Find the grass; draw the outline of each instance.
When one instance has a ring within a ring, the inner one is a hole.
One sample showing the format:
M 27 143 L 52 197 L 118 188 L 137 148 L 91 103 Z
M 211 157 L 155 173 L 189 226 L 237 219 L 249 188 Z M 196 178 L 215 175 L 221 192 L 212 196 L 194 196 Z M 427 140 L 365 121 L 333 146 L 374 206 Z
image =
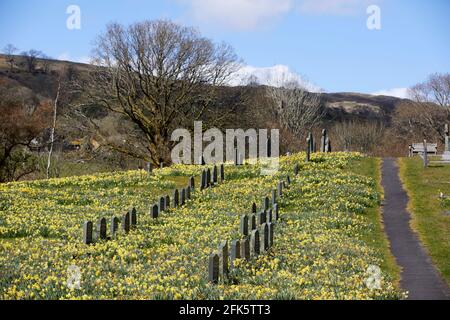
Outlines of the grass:
M 445 202 L 438 197 L 440 192 L 450 196 L 450 165 L 432 165 L 427 168 L 423 168 L 423 163 L 421 159 L 417 157 L 415 158 L 400 158 L 399 163 L 401 180 L 407 192 L 410 199 L 408 206 L 408 210 L 412 213 L 411 227 L 418 233 L 421 240 L 428 251 L 433 261 L 449 285 L 450 283 L 450 215 L 446 214 L 450 209 L 450 201 Z
M 367 244 L 382 254 L 383 264 L 379 267 L 390 275 L 395 285 L 399 288 L 400 276 L 400 268 L 397 264 L 394 257 L 391 252 L 388 240 L 384 230 L 380 206 L 366 208 L 365 215 L 374 229 L 374 230 L 363 235 L 363 238 Z M 348 170 L 354 173 L 369 177 L 375 180 L 377 186 L 377 190 L 380 194 L 382 199 L 384 199 L 383 189 L 381 185 L 381 160 L 378 158 L 369 157 L 371 158 L 364 158 L 358 161 L 352 161 Z
M 310 163 L 303 163 L 305 155 L 301 153 L 281 158 L 280 170 L 273 176 L 260 175 L 261 166 L 226 166 L 226 180 L 216 187 L 194 192 L 193 196 L 184 207 L 171 208 L 157 219 L 152 219 L 146 212 L 158 195 L 166 193 L 191 175 L 198 177 L 201 169 L 197 166 L 175 166 L 154 171 L 151 177 L 135 171 L 6 184 L 0 186 L 4 196 L 0 210 L 0 233 L 4 236 L 0 241 L 0 296 L 4 299 L 182 299 L 396 299 L 404 297 L 393 285 L 385 260 L 385 246 L 376 247 L 377 239 L 384 240 L 377 210 L 372 217 L 367 208 L 378 208 L 379 198 L 376 176 L 377 163 L 349 153 L 313 154 Z M 216 250 L 220 241 L 240 238 L 239 221 L 242 213 L 249 213 L 253 201 L 260 207 L 263 196 L 268 195 L 278 182 L 292 172 L 295 162 L 300 164 L 299 175 L 291 177 L 291 186 L 283 190 L 283 197 L 279 199 L 280 219 L 277 223 L 274 245 L 267 253 L 254 258 L 247 262 L 237 261 L 229 277 L 215 286 L 207 282 L 207 266 L 209 254 Z M 96 221 L 100 216 L 107 217 L 125 212 L 131 206 L 135 206 L 138 212 L 138 226 L 126 235 L 122 232 L 110 241 L 100 241 L 88 246 L 81 243 L 81 223 L 86 220 Z M 367 288 L 368 268 L 372 265 L 380 266 L 384 273 L 380 291 Z M 80 269 L 81 287 L 75 290 L 68 287 L 69 268 L 73 265 Z M 349 165 L 351 159 L 365 162 L 359 166 L 356 162 Z

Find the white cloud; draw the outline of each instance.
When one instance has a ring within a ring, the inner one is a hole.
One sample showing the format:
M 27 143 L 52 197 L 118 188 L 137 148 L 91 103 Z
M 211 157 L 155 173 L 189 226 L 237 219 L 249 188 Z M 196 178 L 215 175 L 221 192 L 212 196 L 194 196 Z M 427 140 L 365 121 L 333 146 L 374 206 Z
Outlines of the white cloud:
M 350 15 L 358 13 L 365 14 L 365 10 L 368 5 L 373 4 L 377 0 L 300 0 L 299 5 L 300 12 L 305 13 L 319 14 L 342 15 Z
M 286 65 L 275 65 L 271 67 L 256 67 L 248 65 L 244 65 L 233 75 L 228 84 L 232 86 L 243 85 L 247 84 L 252 77 L 257 83 L 263 85 L 278 86 L 291 82 L 297 82 L 302 87 L 313 92 L 321 92 L 322 89 L 293 71 Z
M 90 63 L 90 57 L 86 56 L 77 57 L 77 58 L 71 56 L 69 52 L 62 52 L 57 58 L 57 60 L 66 61 L 70 61 L 74 62 L 83 63 L 87 64 Z
M 401 98 L 408 98 L 408 88 L 394 88 L 390 89 L 382 90 L 372 93 L 372 95 L 380 95 L 391 96 Z
M 250 30 L 262 25 L 266 25 L 272 19 L 279 17 L 288 12 L 292 9 L 292 0 L 180 0 L 181 3 L 186 3 L 189 7 L 189 14 L 198 22 L 202 22 L 218 24 L 235 29 L 244 30 Z

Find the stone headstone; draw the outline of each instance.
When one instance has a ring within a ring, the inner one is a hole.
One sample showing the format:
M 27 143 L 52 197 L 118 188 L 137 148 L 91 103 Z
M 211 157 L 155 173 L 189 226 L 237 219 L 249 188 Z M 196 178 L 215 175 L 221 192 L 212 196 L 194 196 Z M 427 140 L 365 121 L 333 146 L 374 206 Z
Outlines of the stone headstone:
M 248 238 L 249 237 L 246 237 L 242 239 L 240 244 L 241 254 L 241 258 L 247 260 L 251 259 L 250 258 L 250 242 Z
M 126 233 L 128 233 L 130 229 L 130 213 L 128 212 L 122 216 L 122 226 L 121 224 L 122 230 Z
M 195 180 L 193 176 L 191 176 L 189 180 L 189 185 L 192 193 L 193 190 L 194 192 L 195 186 Z
M 225 164 L 221 164 L 220 167 L 220 182 L 223 182 L 225 180 L 224 165 Z
M 174 208 L 178 207 L 179 203 L 179 193 L 178 189 L 175 189 L 173 193 L 173 206 Z
M 281 197 L 283 192 L 282 193 L 283 186 L 281 181 L 280 181 L 277 186 L 277 196 L 280 198 Z
M 261 248 L 261 252 L 267 251 L 269 247 L 269 233 L 268 224 L 266 223 L 264 223 L 261 228 L 261 244 L 260 242 Z
M 249 219 L 250 225 L 250 230 L 255 230 L 257 227 L 256 215 L 254 214 L 253 213 L 250 217 L 250 221 Z
M 326 138 L 325 147 L 325 152 L 331 152 L 331 143 L 328 137 Z
M 162 161 L 160 164 L 160 165 L 161 170 L 164 166 L 164 163 Z
M 449 133 L 450 135 L 449 129 L 449 125 L 447 124 L 446 123 L 444 128 L 445 134 L 445 138 L 444 136 L 445 141 L 444 152 L 450 152 L 450 142 Z
M 206 186 L 210 186 L 211 184 L 211 171 L 209 167 L 206 171 Z
M 209 257 L 209 264 L 208 281 L 211 283 L 217 284 L 219 279 L 219 255 L 215 253 L 211 253 Z
M 160 197 L 159 202 L 159 211 L 162 212 L 165 210 L 165 197 L 161 196 L 163 197 Z
M 314 138 L 311 132 L 309 132 L 308 135 L 307 139 L 309 139 L 306 141 L 309 141 L 308 146 L 310 153 L 314 152 L 313 151 Z
M 270 209 L 267 211 L 266 222 L 272 222 L 273 215 L 272 213 L 272 209 Z
M 261 225 L 266 222 L 266 211 L 262 211 L 258 213 L 258 225 Z
M 98 238 L 101 239 L 105 239 L 108 237 L 106 236 L 107 228 L 106 219 L 104 218 L 99 218 L 97 222 L 97 226 Z
M 186 193 L 184 188 L 181 189 L 180 205 L 184 205 L 186 201 Z
M 185 193 L 186 199 L 190 199 L 191 197 L 191 191 L 190 187 L 186 187 L 185 189 Z
M 244 236 L 248 236 L 249 232 L 248 227 L 249 224 L 248 217 L 247 215 L 242 215 L 240 219 L 240 233 Z
M 240 241 L 238 240 L 233 240 L 231 243 L 231 255 L 230 259 L 232 268 L 234 265 L 234 261 L 241 258 L 241 255 L 240 250 L 241 252 L 240 245 Z
M 155 219 L 158 218 L 159 214 L 159 206 L 156 204 L 155 203 L 152 207 L 151 213 L 151 217 Z
M 308 162 L 310 161 L 311 145 L 311 141 L 309 137 L 306 140 L 307 144 L 306 149 L 306 157 L 305 161 Z
M 137 225 L 137 212 L 135 208 L 132 208 L 130 216 L 130 224 L 131 228 L 135 228 Z
M 91 221 L 85 221 L 83 225 L 83 243 L 86 244 L 91 244 L 93 241 L 93 226 Z
M 212 179 L 213 184 L 217 184 L 218 182 L 218 170 L 216 165 L 214 165 L 213 170 L 213 174 L 212 178 L 213 180 Z
M 267 196 L 263 198 L 262 204 L 263 210 L 268 210 L 268 209 L 270 205 L 270 201 L 268 197 Z
M 200 190 L 202 190 L 206 188 L 206 172 L 207 171 L 203 170 L 202 169 L 201 178 Z
M 299 165 L 297 162 L 294 166 L 294 175 L 298 175 L 299 171 Z
M 273 214 L 273 219 L 276 221 L 278 221 L 279 217 L 278 203 L 277 205 L 276 203 L 273 207 L 272 216 Z
M 165 209 L 168 209 L 170 206 L 170 197 L 171 196 L 167 195 L 165 197 Z
M 118 218 L 114 216 L 112 217 L 111 218 L 110 227 L 110 231 L 111 237 L 115 237 L 119 227 L 119 222 L 120 222 Z
M 260 240 L 259 231 L 256 229 L 251 232 L 251 237 L 250 241 L 251 253 L 254 257 L 255 256 L 259 255 L 260 251 Z
M 290 176 L 288 175 L 287 174 L 286 181 L 286 185 L 289 186 L 290 186 L 291 182 Z
M 276 195 L 277 192 L 274 188 L 272 191 L 272 197 L 271 195 L 272 200 L 272 202 L 271 200 L 272 205 L 276 203 L 277 202 Z
M 424 140 L 423 145 L 424 154 L 423 155 L 423 161 L 424 167 L 427 167 L 428 165 L 428 157 L 427 148 L 427 144 L 426 140 Z
M 219 244 L 218 253 L 219 251 L 219 278 L 223 279 L 227 276 L 228 272 L 228 242 L 225 240 Z
M 322 132 L 320 144 L 320 152 L 324 152 L 326 151 L 325 144 L 326 144 L 325 141 L 327 137 L 327 130 L 325 129 L 323 129 Z
M 268 223 L 269 237 L 269 247 L 272 247 L 273 246 L 274 232 L 274 227 L 275 227 L 274 223 L 270 223 L 272 222 Z
M 252 213 L 256 213 L 257 211 L 257 207 L 255 202 L 253 202 L 252 205 Z

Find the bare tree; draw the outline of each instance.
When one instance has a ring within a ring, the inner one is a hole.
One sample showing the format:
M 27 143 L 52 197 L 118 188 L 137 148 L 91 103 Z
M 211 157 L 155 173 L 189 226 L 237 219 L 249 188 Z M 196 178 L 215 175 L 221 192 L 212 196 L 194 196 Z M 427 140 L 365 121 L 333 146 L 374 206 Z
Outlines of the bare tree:
M 10 66 L 10 71 L 12 72 L 14 67 L 15 61 L 14 54 L 19 50 L 15 46 L 11 44 L 7 44 L 4 48 L 3 51 L 5 54 L 8 62 Z
M 126 27 L 116 23 L 107 26 L 107 31 L 98 37 L 93 53 L 93 61 L 97 68 L 90 75 L 90 81 L 85 82 L 79 87 L 89 95 L 89 103 L 95 103 L 123 116 L 134 124 L 134 129 L 127 135 L 134 141 L 110 141 L 107 133 L 103 135 L 104 142 L 114 149 L 145 160 L 157 165 L 162 161 L 169 161 L 170 150 L 174 142 L 170 141 L 171 130 L 186 123 L 192 128 L 192 120 L 199 119 L 212 102 L 217 90 L 237 68 L 238 60 L 232 48 L 225 44 L 215 44 L 210 40 L 203 37 L 193 28 L 186 27 L 164 20 L 139 22 Z
M 392 127 L 397 136 L 402 139 L 416 139 L 416 141 L 422 141 L 424 138 L 430 141 L 440 140 L 443 144 L 445 137 L 444 127 L 449 119 L 448 112 L 438 105 L 434 103 L 430 103 L 411 101 L 407 100 L 399 104 L 396 108 L 392 121 Z
M 280 126 L 291 131 L 296 137 L 303 137 L 307 131 L 311 129 L 315 125 L 321 121 L 325 111 L 321 95 L 318 93 L 313 93 L 308 91 L 302 87 L 295 81 L 290 81 L 281 84 L 279 87 L 267 87 L 266 91 L 267 95 L 272 101 L 272 110 L 279 121 Z
M 43 54 L 40 56 L 41 60 L 40 60 L 42 67 L 42 69 L 44 73 L 48 73 L 50 72 L 51 64 L 52 64 L 51 57 L 45 54 Z
M 26 101 L 25 97 L 14 91 L 7 85 L 1 83 L 0 90 L 0 112 L 2 116 L 0 123 L 0 182 L 15 180 L 19 179 L 25 175 L 35 171 L 37 168 L 34 157 L 29 150 L 36 146 L 36 140 L 43 132 L 47 127 L 47 119 L 49 111 L 49 104 L 36 101 Z M 32 103 L 32 108 L 29 107 Z
M 435 73 L 430 75 L 427 81 L 415 85 L 409 89 L 409 94 L 412 100 L 423 103 L 434 103 L 445 109 L 450 115 L 450 73 Z
M 61 88 L 61 76 L 58 81 L 57 91 L 56 96 L 53 103 L 53 119 L 51 128 L 50 133 L 50 138 L 48 156 L 46 170 L 46 176 L 48 180 L 50 173 L 51 161 L 53 150 L 55 138 L 55 132 L 57 116 L 57 110 Z
M 24 58 L 24 61 L 28 72 L 33 73 L 35 72 L 37 61 L 37 59 L 43 55 L 43 53 L 42 52 L 37 50 L 32 49 L 28 51 L 25 51 L 21 53 Z
M 409 95 L 412 100 L 399 108 L 398 112 L 397 130 L 403 131 L 407 130 L 411 133 L 420 133 L 422 138 L 438 137 L 440 141 L 444 142 L 444 124 L 450 120 L 450 73 L 435 73 L 430 75 L 426 81 L 415 85 L 409 89 Z
M 347 151 L 359 151 L 367 153 L 374 151 L 381 141 L 384 134 L 385 128 L 382 123 L 371 121 L 354 121 L 340 122 L 335 124 L 331 131 L 333 136 L 335 139 L 335 144 Z

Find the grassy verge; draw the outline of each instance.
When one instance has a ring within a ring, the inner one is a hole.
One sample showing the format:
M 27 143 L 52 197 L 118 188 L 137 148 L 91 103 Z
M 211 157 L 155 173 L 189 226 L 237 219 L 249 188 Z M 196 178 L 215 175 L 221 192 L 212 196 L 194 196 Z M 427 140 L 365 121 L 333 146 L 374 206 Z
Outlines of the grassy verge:
M 438 197 L 440 192 L 450 196 L 450 166 L 440 165 L 432 165 L 424 170 L 421 159 L 417 158 L 401 158 L 399 161 L 401 179 L 410 199 L 408 208 L 412 215 L 412 228 L 417 231 L 424 245 L 427 249 L 433 261 L 449 285 L 450 283 L 450 215 L 446 214 L 450 209 L 450 201 L 445 202 Z
M 396 286 L 399 287 L 400 275 L 400 269 L 395 260 L 395 259 L 390 250 L 389 243 L 384 230 L 380 206 L 366 208 L 365 216 L 373 227 L 372 232 L 363 233 L 363 238 L 369 246 L 375 249 L 382 257 L 382 264 L 380 268 L 389 274 Z M 384 199 L 384 193 L 381 184 L 381 160 L 378 158 L 364 158 L 359 161 L 353 161 L 349 167 L 352 172 L 374 179 L 377 186 L 377 190 L 380 194 L 382 199 Z

